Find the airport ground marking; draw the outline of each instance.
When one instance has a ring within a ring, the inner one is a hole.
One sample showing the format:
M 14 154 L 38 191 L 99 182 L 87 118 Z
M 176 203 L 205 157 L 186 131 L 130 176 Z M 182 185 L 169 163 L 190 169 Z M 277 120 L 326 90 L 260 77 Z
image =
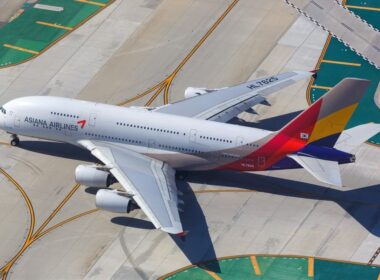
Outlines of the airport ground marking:
M 44 222 L 38 229 L 33 236 L 33 238 L 36 238 L 42 231 L 50 222 L 63 207 L 67 202 L 74 194 L 78 189 L 81 185 L 79 184 L 75 184 L 72 188 L 71 190 L 66 196 L 54 210 Z
M 251 263 L 253 268 L 256 275 L 259 276 L 261 275 L 261 271 L 258 263 L 257 260 L 256 256 L 252 255 L 253 256 L 250 256 Z
M 8 273 L 12 267 L 15 263 L 29 246 L 35 241 L 41 237 L 41 232 L 50 222 L 62 208 L 78 189 L 80 186 L 79 184 L 75 184 L 71 190 L 52 213 L 37 230 L 34 234 L 35 219 L 34 210 L 31 213 L 31 223 L 33 220 L 33 225 L 28 232 L 28 236 L 22 247 L 16 254 L 1 270 L 3 274 L 3 280 L 6 280 Z M 32 205 L 29 199 L 21 187 L 10 175 L 0 168 L 0 172 L 3 174 L 19 189 L 28 205 L 29 210 L 29 205 L 32 207 Z
M 98 2 L 94 1 L 80 0 L 74 0 L 77 2 L 88 4 L 97 6 L 104 7 L 108 4 L 105 3 Z
M 223 279 L 214 272 L 210 270 L 204 265 L 200 265 L 199 267 L 214 279 L 217 280 L 221 280 Z
M 0 269 L 3 275 L 3 279 L 6 279 L 9 270 L 15 262 L 21 255 L 26 249 L 29 245 L 32 238 L 33 233 L 35 225 L 35 215 L 33 206 L 31 202 L 31 201 L 22 187 L 11 175 L 7 173 L 4 169 L 0 168 L 0 172 L 16 187 L 21 194 L 27 205 L 29 213 L 30 219 L 30 221 L 28 233 L 27 237 L 22 247 L 21 248 L 11 260 L 4 266 Z
M 357 9 L 362 10 L 375 11 L 380 12 L 380 8 L 370 7 L 363 6 L 349 5 L 345 5 L 346 8 Z
M 76 220 L 80 218 L 96 212 L 100 210 L 101 209 L 96 208 L 78 214 L 71 217 L 60 222 L 41 232 L 40 233 L 36 238 L 37 239 L 41 238 L 48 233 L 72 221 Z
M 322 60 L 322 63 L 336 64 L 339 65 L 351 66 L 356 67 L 361 67 L 361 64 L 359 63 L 343 62 L 343 61 L 327 60 L 323 59 L 325 60 Z
M 372 256 L 370 260 L 368 261 L 368 265 L 372 265 L 375 260 L 380 253 L 380 246 Z
M 20 47 L 8 44 L 4 44 L 2 45 L 6 48 L 8 48 L 16 50 L 23 52 L 29 53 L 31 54 L 38 55 L 39 53 L 40 52 L 36 51 Z
M 125 101 L 119 103 L 118 105 L 121 106 L 131 103 L 155 91 L 156 91 L 146 104 L 146 106 L 150 106 L 159 95 L 164 91 L 164 101 L 163 99 L 164 104 L 169 104 L 169 91 L 171 86 L 174 79 L 181 70 L 190 59 L 198 50 L 220 24 L 226 17 L 236 5 L 240 0 L 233 0 L 224 12 L 207 31 L 181 62 L 169 76 L 162 81 L 151 88 L 140 94 L 132 98 Z
M 41 21 L 36 21 L 36 25 L 37 24 L 50 27 L 61 29 L 68 30 L 66 31 L 71 31 L 74 29 L 71 27 L 64 26 L 57 24 Z
M 308 277 L 312 278 L 313 276 L 314 278 L 314 257 L 308 257 Z
M 318 89 L 326 90 L 330 90 L 333 88 L 331 87 L 324 86 L 312 85 L 311 88 Z

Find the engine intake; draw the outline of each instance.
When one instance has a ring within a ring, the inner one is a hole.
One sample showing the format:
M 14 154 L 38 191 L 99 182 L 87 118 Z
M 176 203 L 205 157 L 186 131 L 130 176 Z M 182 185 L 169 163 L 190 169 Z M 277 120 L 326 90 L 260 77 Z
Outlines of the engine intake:
M 114 181 L 113 177 L 109 172 L 99 169 L 95 166 L 92 166 L 80 165 L 76 168 L 75 173 L 75 179 L 78 184 L 81 184 L 86 186 L 95 187 L 109 187 Z
M 96 193 L 96 207 L 107 211 L 121 213 L 128 213 L 134 210 L 139 208 L 137 204 L 136 204 L 134 200 L 127 196 L 125 192 L 121 192 L 117 190 L 101 189 Z

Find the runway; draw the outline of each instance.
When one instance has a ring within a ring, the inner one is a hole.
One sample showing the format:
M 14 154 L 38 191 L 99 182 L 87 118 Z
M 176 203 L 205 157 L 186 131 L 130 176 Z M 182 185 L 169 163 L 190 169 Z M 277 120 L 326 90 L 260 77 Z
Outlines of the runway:
M 184 192 L 182 220 L 190 232 L 185 243 L 153 228 L 141 210 L 125 215 L 108 213 L 94 208 L 95 189 L 77 185 L 74 181 L 74 169 L 78 164 L 95 160 L 86 151 L 60 143 L 53 143 L 22 137 L 20 148 L 14 148 L 7 145 L 10 136 L 0 133 L 1 155 L 0 221 L 4 230 L 0 230 L 0 263 L 4 279 L 36 278 L 41 279 L 154 279 L 190 264 L 220 257 L 247 254 L 272 254 L 312 256 L 378 265 L 379 230 L 378 215 L 380 206 L 377 200 L 380 178 L 378 173 L 380 149 L 364 144 L 357 153 L 357 164 L 342 167 L 345 189 L 331 189 L 317 182 L 303 170 L 241 174 L 229 172 L 188 173 L 178 179 L 177 185 Z M 182 99 L 185 88 L 189 86 L 221 87 L 236 84 L 253 78 L 291 70 L 309 70 L 315 68 L 328 35 L 304 19 L 280 0 L 262 1 L 231 0 L 137 1 L 118 0 L 42 55 L 26 63 L 0 71 L 0 101 L 5 102 L 15 97 L 36 94 L 72 97 L 124 106 L 157 106 Z M 289 89 L 282 91 L 269 100 L 271 106 L 261 105 L 255 108 L 258 114 L 244 113 L 237 123 L 276 130 L 307 105 L 306 92 L 309 81 L 304 81 Z

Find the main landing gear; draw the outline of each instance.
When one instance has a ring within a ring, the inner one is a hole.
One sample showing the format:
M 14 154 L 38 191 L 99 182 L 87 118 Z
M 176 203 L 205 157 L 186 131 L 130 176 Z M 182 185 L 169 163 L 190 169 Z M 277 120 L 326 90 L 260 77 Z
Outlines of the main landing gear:
M 20 141 L 20 140 L 17 135 L 13 134 L 11 136 L 11 140 L 10 142 L 11 146 L 18 146 Z

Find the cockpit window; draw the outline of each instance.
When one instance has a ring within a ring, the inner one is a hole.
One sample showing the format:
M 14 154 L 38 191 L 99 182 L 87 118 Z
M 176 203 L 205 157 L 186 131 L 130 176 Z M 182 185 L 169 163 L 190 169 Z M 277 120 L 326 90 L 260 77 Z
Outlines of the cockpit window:
M 6 114 L 6 111 L 1 105 L 0 110 L 3 114 Z

